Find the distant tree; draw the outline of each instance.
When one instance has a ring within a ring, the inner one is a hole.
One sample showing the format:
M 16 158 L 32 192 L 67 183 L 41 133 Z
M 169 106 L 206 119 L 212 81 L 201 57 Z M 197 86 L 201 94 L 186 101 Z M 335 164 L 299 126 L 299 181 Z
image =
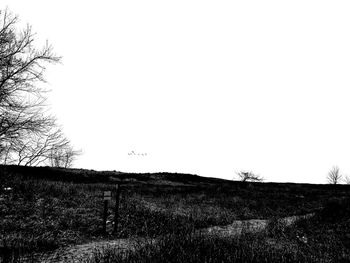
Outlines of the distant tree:
M 62 167 L 67 168 L 71 167 L 73 163 L 77 156 L 81 155 L 81 151 L 75 150 L 74 151 L 73 147 L 69 144 L 63 147 L 59 148 L 55 148 L 51 149 L 50 156 L 49 155 L 50 165 L 53 167 Z
M 335 166 L 329 171 L 327 178 L 329 184 L 338 184 L 340 183 L 342 179 L 342 175 L 340 173 L 339 167 Z
M 239 177 L 240 181 L 245 182 L 249 182 L 247 181 L 254 182 L 261 182 L 265 179 L 259 175 L 252 173 L 254 172 L 246 171 L 241 171 L 237 173 L 238 177 Z
M 59 62 L 60 58 L 53 54 L 51 46 L 47 44 L 39 50 L 33 46 L 34 37 L 30 25 L 21 31 L 16 28 L 18 21 L 17 16 L 13 16 L 8 10 L 0 10 L 0 157 L 8 161 L 10 157 L 10 153 L 14 146 L 17 147 L 25 140 L 27 136 L 36 136 L 43 133 L 47 134 L 47 128 L 55 126 L 55 122 L 54 118 L 45 114 L 45 99 L 42 95 L 46 92 L 36 84 L 39 82 L 45 82 L 44 76 L 45 68 L 45 64 Z
M 344 180 L 345 182 L 345 184 L 350 184 L 350 177 L 349 176 L 345 176 Z

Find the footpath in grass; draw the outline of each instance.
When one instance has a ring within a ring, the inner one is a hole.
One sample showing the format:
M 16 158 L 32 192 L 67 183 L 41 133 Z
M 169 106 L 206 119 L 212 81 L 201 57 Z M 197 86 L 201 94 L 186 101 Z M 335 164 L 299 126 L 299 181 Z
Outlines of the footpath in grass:
M 236 231 L 221 231 L 206 235 L 184 234 L 170 235 L 159 238 L 157 242 L 139 247 L 126 253 L 119 253 L 118 249 L 111 247 L 104 248 L 85 261 L 90 263 L 125 262 L 169 262 L 173 263 L 192 262 L 203 262 L 218 263 L 241 262 L 256 263 L 260 262 L 273 263 L 302 262 L 350 262 L 350 199 L 332 201 L 314 215 L 309 215 L 297 220 L 294 216 L 283 220 L 273 219 L 268 222 L 265 227 L 260 226 L 259 231 L 252 232 L 244 231 L 239 235 L 230 236 Z M 231 230 L 232 226 L 228 226 L 226 229 Z M 206 230 L 200 233 L 208 233 Z M 253 225 L 254 230 L 258 229 Z
M 152 246 L 157 247 L 159 243 L 164 242 L 164 236 L 160 236 L 156 238 L 145 237 L 143 238 L 133 238 L 125 239 L 107 240 L 94 242 L 58 249 L 55 251 L 48 253 L 36 255 L 36 260 L 42 262 L 57 262 L 57 263 L 82 261 L 91 258 L 102 256 L 107 253 L 110 254 L 117 254 L 116 257 L 125 257 L 144 247 Z M 257 233 L 266 230 L 269 224 L 269 220 L 254 219 L 250 220 L 237 220 L 226 226 L 215 226 L 196 230 L 187 234 L 192 236 L 192 238 L 203 238 L 207 239 L 208 237 L 217 238 L 232 238 L 251 233 Z M 279 223 L 287 227 L 301 219 L 309 218 L 314 215 L 312 214 L 301 216 L 293 216 L 279 219 Z

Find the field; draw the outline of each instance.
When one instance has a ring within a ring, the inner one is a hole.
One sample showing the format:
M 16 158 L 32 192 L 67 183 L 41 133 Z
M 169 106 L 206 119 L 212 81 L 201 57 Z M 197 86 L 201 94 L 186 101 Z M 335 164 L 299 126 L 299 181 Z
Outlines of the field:
M 80 257 L 78 262 L 350 262 L 350 185 L 328 185 L 265 183 L 246 183 L 210 178 L 205 178 L 194 175 L 161 173 L 155 174 L 130 174 L 113 171 L 99 172 L 88 170 L 38 167 L 0 166 L 0 261 L 7 262 L 25 261 L 36 262 L 55 252 L 56 262 L 61 262 L 78 260 L 66 252 L 72 248 L 83 247 L 92 248 L 91 244 L 107 244 L 94 250 L 91 257 Z M 102 233 L 103 191 L 109 190 L 114 191 L 116 183 L 121 183 L 121 194 L 118 225 L 118 232 L 112 234 L 115 204 L 113 197 L 109 204 L 107 226 L 107 234 Z M 261 231 L 250 231 L 248 226 L 237 235 L 206 234 L 207 229 L 228 229 L 226 225 L 242 223 L 266 223 Z M 295 216 L 310 215 L 289 225 L 280 219 Z M 122 251 L 111 243 L 122 243 L 128 248 Z

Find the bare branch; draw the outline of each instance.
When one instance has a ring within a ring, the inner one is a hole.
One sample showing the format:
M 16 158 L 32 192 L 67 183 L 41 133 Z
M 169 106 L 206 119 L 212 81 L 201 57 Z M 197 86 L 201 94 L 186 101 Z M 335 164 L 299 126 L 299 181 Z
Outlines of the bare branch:
M 29 26 L 22 30 L 17 30 L 16 25 L 19 19 L 6 10 L 0 13 L 0 117 L 0 152 L 3 152 L 3 148 L 9 139 L 19 138 L 21 133 L 30 131 L 34 133 L 42 132 L 47 125 L 47 122 L 52 122 L 49 116 L 44 117 L 42 108 L 45 100 L 43 97 L 44 90 L 37 87 L 37 82 L 44 82 L 45 65 L 48 63 L 56 63 L 60 61 L 60 57 L 56 56 L 52 51 L 52 47 L 47 44 L 39 50 L 33 47 L 34 37 L 31 27 Z
M 46 64 L 59 62 L 61 58 L 54 54 L 50 45 L 46 43 L 41 49 L 35 49 L 34 44 L 34 35 L 29 25 L 21 30 L 17 29 L 18 17 L 13 15 L 7 9 L 0 13 L 0 160 L 5 163 L 17 161 L 19 164 L 34 165 L 44 159 L 46 148 L 50 145 L 57 144 L 57 132 L 52 132 L 56 126 L 55 118 L 45 113 L 44 108 L 45 99 L 43 94 L 47 91 L 38 87 L 37 82 L 45 82 L 44 74 L 46 69 Z

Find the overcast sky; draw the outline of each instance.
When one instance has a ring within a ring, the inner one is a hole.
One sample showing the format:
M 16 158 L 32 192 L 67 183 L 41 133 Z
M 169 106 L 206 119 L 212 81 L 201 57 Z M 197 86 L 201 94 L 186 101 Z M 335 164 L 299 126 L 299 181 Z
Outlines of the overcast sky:
M 74 166 L 88 169 L 139 172 L 165 171 L 194 173 L 199 175 L 232 179 L 237 171 L 250 170 L 261 175 L 268 181 L 325 183 L 327 174 L 334 164 L 345 174 L 350 174 L 350 1 L 280 1 L 248 1 L 164 0 L 90 1 L 0 0 L 1 6 L 18 15 L 22 23 L 31 24 L 39 42 L 48 40 L 55 52 L 63 57 L 62 64 L 49 67 L 46 75 L 48 88 L 52 90 L 48 95 L 52 110 L 72 143 L 84 152 Z

